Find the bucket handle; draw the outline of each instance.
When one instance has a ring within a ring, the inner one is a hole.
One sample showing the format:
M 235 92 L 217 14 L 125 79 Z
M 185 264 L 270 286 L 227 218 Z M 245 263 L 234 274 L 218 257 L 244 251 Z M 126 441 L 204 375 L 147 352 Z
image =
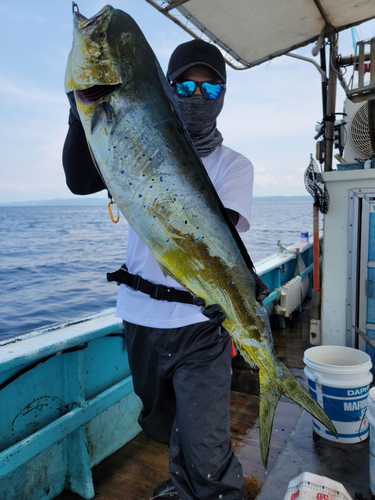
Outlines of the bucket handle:
M 314 379 L 315 383 L 319 385 L 320 387 L 320 382 L 321 376 L 320 374 L 316 375 L 315 373 L 315 377 Z
M 349 415 L 339 408 L 334 404 L 332 402 L 323 390 L 322 386 L 318 381 L 318 377 L 316 377 L 315 380 L 316 383 L 319 387 L 322 393 L 328 402 L 332 406 L 347 417 L 351 418 L 354 421 L 361 421 L 360 426 L 358 430 L 358 435 L 361 442 L 363 441 L 360 435 L 361 428 L 365 419 L 367 412 L 367 407 L 365 410 L 363 414 L 360 418 L 356 418 Z

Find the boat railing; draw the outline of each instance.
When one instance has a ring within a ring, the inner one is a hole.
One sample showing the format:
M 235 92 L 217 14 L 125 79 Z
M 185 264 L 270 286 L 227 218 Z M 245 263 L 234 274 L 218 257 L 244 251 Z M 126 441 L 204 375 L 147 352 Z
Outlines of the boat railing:
M 0 423 L 0 498 L 27 498 L 27 488 L 38 480 L 40 484 L 40 498 L 54 498 L 64 489 L 70 489 L 85 498 L 92 498 L 95 494 L 93 486 L 91 468 L 118 449 L 141 431 L 136 421 L 141 405 L 134 393 L 124 340 L 122 320 L 116 318 L 114 308 L 98 314 L 84 317 L 74 321 L 37 330 L 17 339 L 8 339 L 0 347 L 0 405 L 2 412 Z

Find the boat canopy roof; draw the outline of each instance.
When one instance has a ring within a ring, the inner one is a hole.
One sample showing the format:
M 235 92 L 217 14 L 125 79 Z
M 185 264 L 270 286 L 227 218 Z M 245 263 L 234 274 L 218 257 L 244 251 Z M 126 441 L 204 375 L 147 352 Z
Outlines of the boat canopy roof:
M 195 37 L 204 36 L 216 43 L 227 55 L 228 63 L 237 69 L 246 69 L 286 53 L 315 41 L 326 27 L 331 27 L 337 32 L 354 26 L 375 17 L 375 2 L 371 0 L 225 0 L 169 0 L 168 2 L 159 0 L 146 0 Z

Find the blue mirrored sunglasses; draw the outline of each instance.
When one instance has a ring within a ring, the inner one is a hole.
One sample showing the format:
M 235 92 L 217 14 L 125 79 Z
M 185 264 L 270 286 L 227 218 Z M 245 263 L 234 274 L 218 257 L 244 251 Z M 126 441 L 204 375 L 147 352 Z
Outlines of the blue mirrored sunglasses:
M 175 90 L 177 95 L 183 97 L 189 97 L 193 95 L 198 85 L 201 91 L 203 96 L 208 99 L 217 99 L 223 89 L 225 89 L 225 84 L 216 82 L 209 81 L 205 82 L 201 82 L 190 80 L 186 80 L 182 81 L 174 81 L 172 84 Z

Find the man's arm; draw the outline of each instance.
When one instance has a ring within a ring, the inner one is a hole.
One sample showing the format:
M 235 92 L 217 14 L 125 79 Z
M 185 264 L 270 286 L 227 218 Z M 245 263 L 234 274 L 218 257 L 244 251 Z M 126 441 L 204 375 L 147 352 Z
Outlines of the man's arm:
M 78 113 L 73 92 L 69 92 L 68 97 L 71 106 L 69 118 L 69 128 L 63 150 L 63 166 L 65 173 L 67 186 L 74 194 L 83 195 L 91 194 L 102 190 L 106 188 L 94 164 L 90 153 L 85 135 Z
M 239 214 L 236 211 L 226 208 L 226 210 L 234 226 L 238 223 L 239 218 Z

